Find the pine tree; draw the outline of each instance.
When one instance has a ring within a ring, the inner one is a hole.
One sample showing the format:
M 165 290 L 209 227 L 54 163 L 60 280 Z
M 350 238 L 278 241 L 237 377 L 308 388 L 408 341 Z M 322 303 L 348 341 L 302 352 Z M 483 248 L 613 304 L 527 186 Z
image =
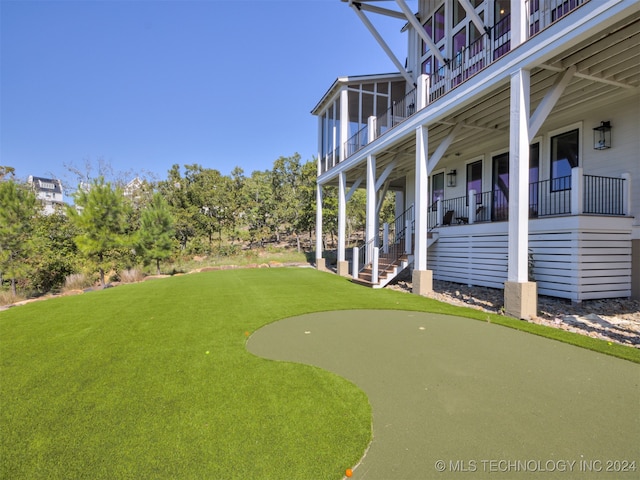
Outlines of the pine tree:
M 75 207 L 69 207 L 68 212 L 70 219 L 81 232 L 75 239 L 76 244 L 81 253 L 90 260 L 96 261 L 99 270 L 101 287 L 105 287 L 105 267 L 112 266 L 114 260 L 118 253 L 118 249 L 127 246 L 127 237 L 124 233 L 126 225 L 123 192 L 118 188 L 114 189 L 109 182 L 105 183 L 104 178 L 100 177 L 92 182 L 88 189 L 79 188 L 74 196 Z
M 141 217 L 141 222 L 136 244 L 139 252 L 146 262 L 155 261 L 156 265 L 157 274 L 160 274 L 160 261 L 170 258 L 174 244 L 174 222 L 169 210 L 169 206 L 167 202 L 161 194 L 155 193 L 150 204 L 143 211 Z
M 16 279 L 25 274 L 26 265 L 25 260 L 29 256 L 32 245 L 30 239 L 33 222 L 33 218 L 36 214 L 37 210 L 35 194 L 25 186 L 19 185 L 12 180 L 0 182 L 0 272 L 11 279 L 12 294 L 16 295 Z

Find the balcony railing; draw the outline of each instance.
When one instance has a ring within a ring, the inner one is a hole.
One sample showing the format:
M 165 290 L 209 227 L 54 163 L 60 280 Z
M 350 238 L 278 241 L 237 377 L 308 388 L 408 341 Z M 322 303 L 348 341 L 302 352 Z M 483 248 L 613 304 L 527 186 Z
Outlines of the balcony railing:
M 390 108 L 376 118 L 376 137 L 381 135 L 390 129 L 398 125 L 414 114 L 417 110 L 416 95 L 417 93 L 415 88 L 406 94 L 404 98 L 398 101 L 394 102 Z
M 625 183 L 627 179 L 623 178 L 583 175 L 580 168 L 576 168 L 571 176 L 533 182 L 529 184 L 529 219 L 554 216 L 589 214 L 612 216 L 625 216 L 625 197 L 628 189 Z M 428 228 L 451 225 L 487 222 L 507 221 L 509 217 L 509 191 L 497 189 L 472 195 L 440 200 L 432 205 L 429 210 Z M 575 188 L 581 191 L 581 198 L 576 198 Z
M 607 215 L 624 215 L 624 194 L 625 190 L 624 185 L 625 179 L 588 175 L 584 175 L 584 213 Z
M 426 99 L 427 104 L 433 102 L 496 61 L 511 49 L 511 17 L 507 15 L 467 47 L 456 53 L 448 63 L 429 75 Z M 529 17 L 529 38 L 534 36 L 585 3 L 592 0 L 525 0 L 525 9 Z M 396 103 L 387 111 L 377 116 L 375 138 L 379 137 L 414 114 L 419 109 L 415 90 L 411 90 L 404 99 Z M 341 158 L 338 150 L 326 153 L 320 163 L 320 169 L 323 173 L 336 166 L 339 162 L 354 154 L 370 142 L 368 126 L 364 126 L 344 143 L 345 151 L 345 158 Z
M 345 144 L 346 156 L 349 157 L 368 144 L 368 125 L 366 125 L 362 128 L 346 141 Z

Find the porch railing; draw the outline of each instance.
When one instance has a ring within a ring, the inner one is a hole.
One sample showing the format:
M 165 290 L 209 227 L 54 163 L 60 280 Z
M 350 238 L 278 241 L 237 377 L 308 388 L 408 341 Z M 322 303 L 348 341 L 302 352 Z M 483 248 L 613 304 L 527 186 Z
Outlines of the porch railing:
M 624 185 L 625 179 L 590 175 L 584 175 L 584 201 L 583 205 L 584 213 L 607 215 L 624 215 L 624 194 L 625 190 Z
M 352 155 L 362 148 L 367 145 L 368 141 L 368 125 L 366 125 L 358 131 L 347 140 L 345 145 L 346 149 L 346 156 L 348 157 Z
M 571 213 L 571 176 L 566 176 L 552 179 L 529 183 L 529 217 L 532 218 L 555 215 L 566 215 Z
M 412 89 L 401 100 L 393 102 L 390 108 L 376 118 L 376 137 L 380 136 L 390 129 L 398 125 L 411 116 L 417 111 L 416 94 L 416 89 Z
M 507 15 L 467 46 L 458 52 L 444 64 L 429 74 L 426 102 L 428 104 L 438 99 L 497 60 L 511 50 L 511 18 Z M 525 9 L 529 17 L 529 29 L 528 34 L 530 38 L 573 11 L 592 0 L 525 0 Z M 418 109 L 417 92 L 414 88 L 404 99 L 397 102 L 387 111 L 377 116 L 375 139 L 413 115 Z M 345 158 L 354 154 L 369 143 L 368 126 L 364 126 L 345 142 Z M 343 160 L 337 151 L 327 153 L 321 161 L 321 174 L 330 169 Z
M 529 183 L 528 202 L 529 218 L 536 218 L 552 216 L 579 214 L 592 214 L 618 216 L 625 215 L 625 197 L 627 190 L 625 183 L 628 179 L 581 174 L 581 168 L 575 168 L 572 175 Z M 472 217 L 474 223 L 504 221 L 509 220 L 509 192 L 500 188 L 475 194 L 475 201 L 470 202 L 470 195 L 441 200 L 440 212 L 436 211 L 437 201 L 429 209 L 429 228 L 445 225 L 466 224 Z M 581 199 L 577 200 L 573 188 L 581 190 Z M 471 207 L 475 207 L 475 215 L 471 215 Z M 572 201 L 578 202 L 575 206 Z
M 414 208 L 412 204 L 410 207 L 397 217 L 391 225 L 391 228 L 384 228 L 385 232 L 382 244 L 383 246 L 380 255 L 380 264 L 384 263 L 384 267 L 380 273 L 391 270 L 392 266 L 396 264 L 401 257 L 406 254 L 410 254 L 413 250 L 412 241 L 412 228 L 414 224 Z

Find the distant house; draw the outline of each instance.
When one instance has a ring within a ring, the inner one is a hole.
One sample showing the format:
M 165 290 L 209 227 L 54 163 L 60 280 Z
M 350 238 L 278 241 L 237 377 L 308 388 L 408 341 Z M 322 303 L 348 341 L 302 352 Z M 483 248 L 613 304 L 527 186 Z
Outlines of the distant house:
M 394 63 L 399 72 L 338 77 L 311 112 L 318 117 L 317 264 L 322 269 L 323 188 L 338 188 L 337 273 L 379 289 L 405 268 L 413 269 L 413 293 L 426 294 L 432 289 L 432 279 L 504 289 L 505 310 L 520 319 L 535 315 L 538 293 L 575 301 L 633 296 L 640 299 L 640 92 L 640 3 L 636 0 L 419 0 L 415 11 L 404 1 L 342 0 L 354 11 Z M 366 189 L 366 236 L 364 244 L 348 259 L 345 239 L 347 200 L 358 187 Z M 407 37 L 406 63 L 396 57 L 369 18 L 380 15 L 401 20 L 398 27 Z M 381 200 L 387 192 L 395 192 L 397 220 L 388 226 L 380 225 Z M 376 55 L 356 45 L 344 46 L 356 55 Z
M 28 182 L 35 192 L 38 199 L 42 204 L 44 213 L 48 215 L 53 213 L 64 205 L 63 196 L 64 198 L 63 188 L 60 180 L 31 176 L 28 177 Z

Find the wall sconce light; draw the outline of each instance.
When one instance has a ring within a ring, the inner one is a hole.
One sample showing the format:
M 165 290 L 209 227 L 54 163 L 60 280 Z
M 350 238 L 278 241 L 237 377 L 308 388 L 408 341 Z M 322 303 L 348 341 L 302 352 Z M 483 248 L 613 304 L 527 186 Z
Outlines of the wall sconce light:
M 456 177 L 457 173 L 455 169 L 451 169 L 447 174 L 448 179 L 447 186 L 450 187 L 455 187 L 456 185 Z
M 600 126 L 594 128 L 594 149 L 601 150 L 611 148 L 611 131 L 612 127 L 609 121 L 602 121 Z

